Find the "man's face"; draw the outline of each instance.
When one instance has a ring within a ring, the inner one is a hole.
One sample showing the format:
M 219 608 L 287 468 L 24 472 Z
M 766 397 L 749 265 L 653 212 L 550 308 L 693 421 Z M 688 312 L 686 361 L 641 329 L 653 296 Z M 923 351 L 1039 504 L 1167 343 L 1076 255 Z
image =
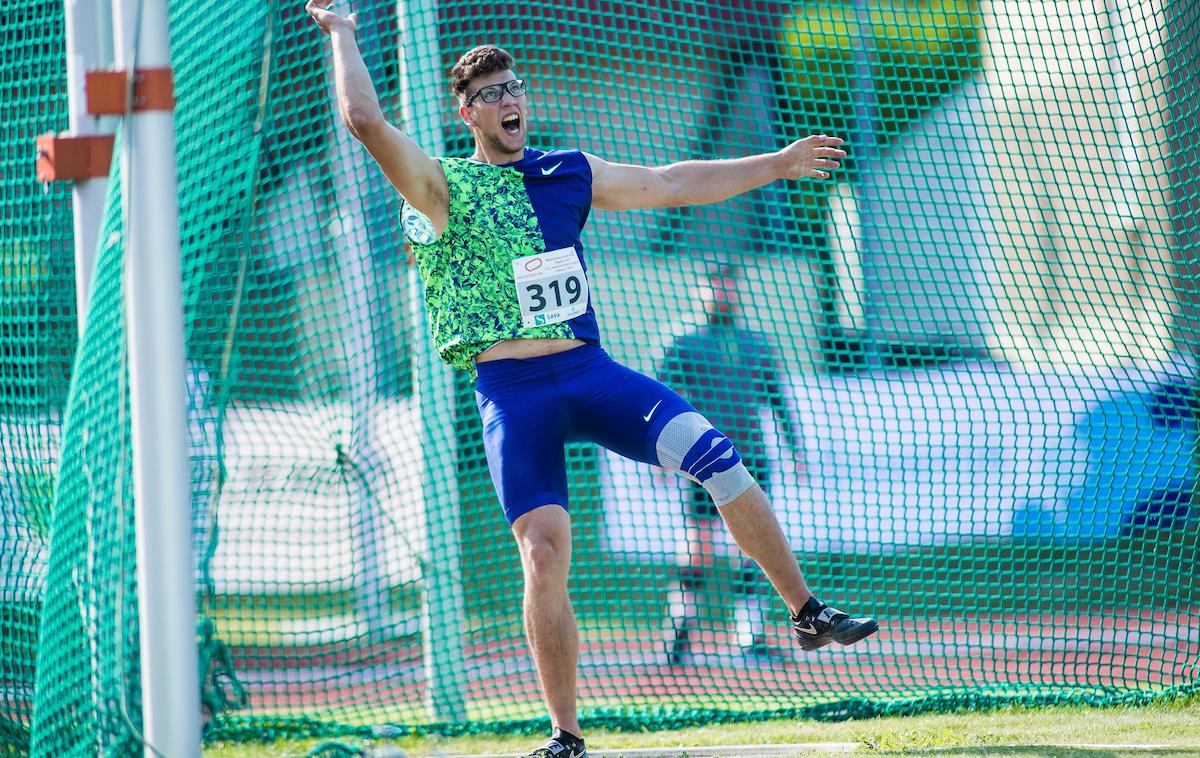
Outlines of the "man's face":
M 511 69 L 478 77 L 470 82 L 464 94 L 464 103 L 460 108 L 460 116 L 470 128 L 486 157 L 502 163 L 520 159 L 523 155 L 527 131 L 527 98 L 525 94 L 514 96 L 503 86 L 518 79 Z M 483 96 L 476 96 L 479 91 L 487 87 L 494 87 L 493 92 L 499 91 L 501 98 L 493 102 L 487 102 Z

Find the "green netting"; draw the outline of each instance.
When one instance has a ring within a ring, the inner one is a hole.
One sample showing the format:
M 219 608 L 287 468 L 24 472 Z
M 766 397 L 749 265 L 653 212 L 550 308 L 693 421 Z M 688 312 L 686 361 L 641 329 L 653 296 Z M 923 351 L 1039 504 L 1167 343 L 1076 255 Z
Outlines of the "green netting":
M 38 133 L 66 128 L 65 56 L 62 47 L 62 10 L 51 3 L 30 3 L 0 22 L 4 61 L 0 69 L 0 128 L 6 136 L 0 143 L 0 321 L 0 515 L 0 747 L 0 751 L 27 750 L 34 698 L 34 676 L 42 605 L 54 481 L 70 365 L 76 341 L 69 186 L 40 187 L 34 180 L 33 141 Z
M 1200 506 L 1196 503 L 1200 74 L 1200 9 L 1189 0 L 977 3 L 969 0 L 601 2 L 477 6 L 459 1 L 396 6 L 374 0 L 358 5 L 360 42 L 387 116 L 439 155 L 471 152 L 446 84 L 456 56 L 481 41 L 510 48 L 531 88 L 531 145 L 582 149 L 614 161 L 654 164 L 757 153 L 809 132 L 846 136 L 851 158 L 831 183 L 780 183 L 709 208 L 593 214 L 584 240 L 603 342 L 618 361 L 674 384 L 738 440 L 772 499 L 811 584 L 825 599 L 881 619 L 881 633 L 856 647 L 802 654 L 789 643 L 782 607 L 683 485 L 586 444 L 567 447 L 574 531 L 573 600 L 581 629 L 580 692 L 584 726 L 654 728 L 783 716 L 828 719 L 1014 703 L 1140 703 L 1196 690 L 1200 672 Z M 398 196 L 336 117 L 325 40 L 296 3 L 172 2 L 198 623 L 207 737 L 230 739 L 543 730 L 547 724 L 521 627 L 521 565 L 489 479 L 472 385 L 434 368 L 399 222 Z M 0 76 L 0 336 L 0 752 L 57 756 L 139 753 L 140 697 L 123 291 L 124 216 L 113 176 L 86 333 L 77 352 L 70 187 L 35 183 L 33 137 L 66 127 L 62 4 L 35 1 L 4 14 Z M 774 358 L 756 377 L 744 370 L 764 346 Z

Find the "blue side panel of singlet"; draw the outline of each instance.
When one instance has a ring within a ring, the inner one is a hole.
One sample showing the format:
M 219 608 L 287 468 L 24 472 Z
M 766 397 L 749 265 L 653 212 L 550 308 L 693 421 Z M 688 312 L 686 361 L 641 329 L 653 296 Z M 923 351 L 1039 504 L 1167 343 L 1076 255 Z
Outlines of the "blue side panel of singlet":
M 573 246 L 586 273 L 587 267 L 580 238 L 590 213 L 592 198 L 592 174 L 586 156 L 578 150 L 559 150 L 543 151 L 527 147 L 524 159 L 508 166 L 523 173 L 525 187 L 532 204 L 548 251 Z M 589 299 L 585 313 L 567 322 L 577 338 L 593 344 L 600 344 L 600 334 L 589 288 Z

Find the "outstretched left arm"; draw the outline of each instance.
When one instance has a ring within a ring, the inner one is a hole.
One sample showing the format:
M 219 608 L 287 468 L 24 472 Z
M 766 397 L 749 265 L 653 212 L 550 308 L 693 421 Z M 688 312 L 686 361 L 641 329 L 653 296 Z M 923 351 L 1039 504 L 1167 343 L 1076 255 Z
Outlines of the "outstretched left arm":
M 813 135 L 794 142 L 779 151 L 726 160 L 691 160 L 653 168 L 635 165 L 611 163 L 587 154 L 592 173 L 593 207 L 604 210 L 627 210 L 645 208 L 696 205 L 718 202 L 780 179 L 827 179 L 846 155 L 841 138 L 822 135 Z

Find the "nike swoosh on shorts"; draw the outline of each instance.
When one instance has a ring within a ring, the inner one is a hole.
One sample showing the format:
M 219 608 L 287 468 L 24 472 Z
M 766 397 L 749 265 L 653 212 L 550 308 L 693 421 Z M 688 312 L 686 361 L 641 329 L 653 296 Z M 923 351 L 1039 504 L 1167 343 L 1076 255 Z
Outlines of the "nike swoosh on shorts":
M 661 404 L 662 400 L 659 400 L 650 410 L 648 413 L 643 416 L 644 421 L 649 422 L 656 410 Z

